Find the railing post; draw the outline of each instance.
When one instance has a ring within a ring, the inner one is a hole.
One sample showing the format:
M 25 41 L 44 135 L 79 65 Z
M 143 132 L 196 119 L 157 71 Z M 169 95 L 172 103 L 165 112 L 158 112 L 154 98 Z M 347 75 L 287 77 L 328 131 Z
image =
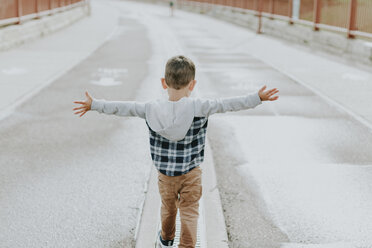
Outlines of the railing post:
M 322 6 L 321 0 L 314 0 L 314 12 L 313 16 L 314 24 L 314 31 L 318 31 L 319 29 L 320 28 L 316 25 L 320 23 L 321 12 Z
M 257 12 L 258 22 L 257 34 L 261 34 L 262 32 L 262 0 L 256 0 L 256 5 L 257 9 L 256 9 L 258 13 Z
M 244 9 L 248 9 L 248 0 L 243 0 L 243 7 Z
M 39 8 L 40 10 L 39 5 L 39 0 L 35 0 L 35 7 L 36 19 L 39 19 L 40 18 L 39 13 Z
M 351 33 L 353 32 L 351 31 L 357 30 L 356 22 L 357 0 L 350 0 L 349 11 L 349 16 L 348 22 L 349 20 L 348 27 L 348 38 L 355 38 L 355 35 Z
M 17 14 L 18 19 L 17 24 L 21 24 L 22 10 L 22 1 L 20 0 L 15 0 L 16 4 Z
M 269 10 L 271 15 L 270 18 L 271 19 L 273 20 L 274 18 L 274 16 L 273 16 L 275 12 L 273 11 L 275 11 L 274 6 L 274 0 L 270 0 Z
M 293 0 L 288 0 L 288 10 L 289 24 L 293 24 Z

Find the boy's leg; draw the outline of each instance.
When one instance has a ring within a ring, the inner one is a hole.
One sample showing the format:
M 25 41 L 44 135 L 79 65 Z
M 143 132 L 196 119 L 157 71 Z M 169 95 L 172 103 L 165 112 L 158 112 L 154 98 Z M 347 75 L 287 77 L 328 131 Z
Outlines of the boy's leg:
M 201 197 L 202 193 L 202 186 L 201 182 L 202 172 L 199 166 L 187 174 L 185 179 L 183 182 L 183 186 L 180 191 L 180 203 L 179 203 L 181 223 L 181 234 L 179 248 L 194 248 L 196 244 L 197 234 L 197 227 L 199 212 L 199 201 Z
M 175 224 L 177 212 L 176 202 L 178 201 L 178 194 L 175 188 L 175 184 L 171 177 L 169 177 L 158 172 L 158 183 L 159 191 L 161 198 L 161 236 L 163 240 L 173 240 L 175 236 Z

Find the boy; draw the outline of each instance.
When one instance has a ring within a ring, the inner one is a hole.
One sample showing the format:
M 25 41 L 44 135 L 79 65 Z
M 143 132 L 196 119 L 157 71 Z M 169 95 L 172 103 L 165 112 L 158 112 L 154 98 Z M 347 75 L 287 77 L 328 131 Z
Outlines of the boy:
M 83 106 L 72 109 L 82 117 L 88 110 L 95 110 L 101 113 L 123 116 L 137 116 L 145 119 L 149 130 L 151 158 L 158 171 L 158 183 L 161 200 L 161 231 L 159 231 L 159 247 L 172 247 L 175 234 L 175 221 L 178 207 L 180 211 L 181 225 L 181 232 L 179 248 L 195 248 L 196 240 L 199 200 L 202 194 L 201 173 L 200 165 L 203 161 L 206 129 L 209 115 L 229 111 L 236 111 L 249 108 L 253 108 L 265 101 L 275 101 L 279 97 L 274 95 L 279 92 L 276 88 L 265 91 L 266 85 L 257 92 L 244 96 L 212 100 L 188 98 L 196 85 L 195 74 L 195 65 L 191 60 L 183 56 L 176 56 L 169 59 L 166 65 L 165 78 L 161 79 L 162 87 L 168 91 L 169 99 L 155 100 L 143 103 L 130 101 L 109 101 L 93 99 L 86 91 L 87 100 L 83 102 L 79 101 L 74 102 Z

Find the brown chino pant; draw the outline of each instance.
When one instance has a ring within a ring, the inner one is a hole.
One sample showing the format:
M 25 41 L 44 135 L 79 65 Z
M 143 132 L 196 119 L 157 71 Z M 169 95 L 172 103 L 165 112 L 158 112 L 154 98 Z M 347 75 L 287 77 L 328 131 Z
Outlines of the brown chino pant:
M 198 166 L 186 174 L 178 176 L 167 176 L 159 172 L 158 173 L 158 185 L 161 198 L 161 216 L 162 228 L 161 235 L 164 240 L 172 240 L 175 236 L 175 223 L 177 212 L 177 208 L 179 208 L 181 223 L 181 231 L 179 248 L 194 248 L 196 244 L 197 229 L 197 225 L 199 213 L 199 200 L 202 195 L 202 183 L 201 185 L 202 172 L 201 168 Z

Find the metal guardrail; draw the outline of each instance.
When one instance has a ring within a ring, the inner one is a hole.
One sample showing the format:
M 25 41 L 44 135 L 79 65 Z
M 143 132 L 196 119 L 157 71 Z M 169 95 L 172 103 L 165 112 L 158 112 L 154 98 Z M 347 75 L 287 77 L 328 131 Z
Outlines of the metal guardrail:
M 19 24 L 24 21 L 30 19 L 39 18 L 46 15 L 49 15 L 69 9 L 79 5 L 86 4 L 88 0 L 0 0 L 0 26 L 8 25 L 13 24 Z
M 205 3 L 232 7 L 239 9 L 243 9 L 252 11 L 261 19 L 262 16 L 272 19 L 276 19 L 287 20 L 290 24 L 299 23 L 312 26 L 315 31 L 322 29 L 346 33 L 348 38 L 355 38 L 356 36 L 372 38 L 372 0 L 179 0 L 179 4 L 186 4 Z M 259 21 L 257 32 L 261 33 L 261 21 Z

